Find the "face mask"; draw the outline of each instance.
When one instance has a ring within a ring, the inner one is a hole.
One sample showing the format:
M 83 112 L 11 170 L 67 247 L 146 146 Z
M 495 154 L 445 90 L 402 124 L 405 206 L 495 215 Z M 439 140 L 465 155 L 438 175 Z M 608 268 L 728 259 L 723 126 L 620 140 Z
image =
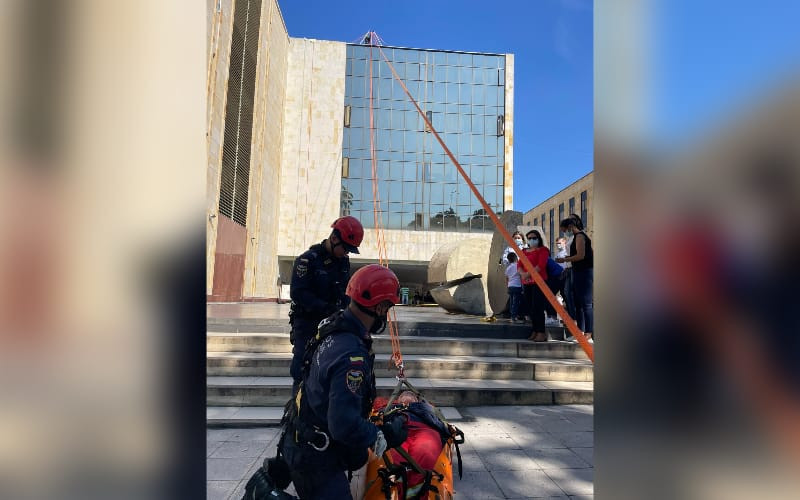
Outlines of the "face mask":
M 529 243 L 530 242 L 532 246 L 538 246 L 539 242 L 539 239 L 537 238 L 532 238 L 534 239 L 529 239 Z
M 557 244 L 558 249 L 563 250 L 565 247 L 566 246 L 562 243 L 558 243 L 560 244 Z
M 523 242 L 521 239 L 516 239 L 514 240 L 517 246 L 522 246 Z
M 387 325 L 387 315 L 379 315 L 375 314 L 373 324 L 368 332 L 371 334 L 378 334 L 382 333 L 385 329 Z

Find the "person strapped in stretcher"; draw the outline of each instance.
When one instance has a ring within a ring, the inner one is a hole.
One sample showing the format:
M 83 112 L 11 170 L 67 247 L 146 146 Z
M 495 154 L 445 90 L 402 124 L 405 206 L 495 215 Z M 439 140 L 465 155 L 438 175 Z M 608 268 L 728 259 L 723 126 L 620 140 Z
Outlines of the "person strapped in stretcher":
M 463 443 L 463 433 L 442 419 L 440 413 L 428 402 L 411 390 L 400 393 L 395 401 L 387 407 L 389 401 L 385 398 L 377 398 L 373 405 L 373 420 L 385 422 L 403 419 L 408 432 L 407 439 L 397 448 L 388 450 L 382 459 L 373 456 L 368 466 L 365 489 L 365 499 L 404 499 L 451 498 L 453 493 L 451 447 L 455 445 L 458 457 L 459 475 L 461 477 L 461 465 L 458 444 Z

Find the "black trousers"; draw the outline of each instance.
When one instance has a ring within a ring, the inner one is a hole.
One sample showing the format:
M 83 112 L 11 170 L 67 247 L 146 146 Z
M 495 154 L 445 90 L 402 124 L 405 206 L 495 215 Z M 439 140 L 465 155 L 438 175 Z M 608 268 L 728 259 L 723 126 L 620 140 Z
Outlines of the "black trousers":
M 532 320 L 532 331 L 535 333 L 542 333 L 546 332 L 544 314 L 546 300 L 544 295 L 536 284 L 532 284 L 530 285 L 524 285 L 524 295 L 525 301 L 528 306 L 528 310 Z
M 566 294 L 565 291 L 566 277 L 564 273 L 556 277 L 548 277 L 547 283 L 550 290 L 555 296 L 560 292 L 563 298 Z M 545 309 L 547 316 L 555 318 L 557 314 L 553 306 L 545 298 Z

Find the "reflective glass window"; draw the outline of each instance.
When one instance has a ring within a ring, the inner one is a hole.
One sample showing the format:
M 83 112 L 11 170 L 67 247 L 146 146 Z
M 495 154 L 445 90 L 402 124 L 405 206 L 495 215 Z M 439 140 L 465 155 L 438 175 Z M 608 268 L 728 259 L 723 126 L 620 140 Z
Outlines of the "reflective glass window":
M 446 83 L 446 98 L 447 102 L 458 102 L 458 83 Z
M 459 128 L 459 116 L 456 114 L 447 114 L 445 120 L 445 131 L 450 132 L 457 132 Z
M 465 114 L 459 114 L 459 131 L 463 134 L 467 134 L 471 132 L 472 128 L 472 122 L 471 115 Z M 465 150 L 469 152 L 469 149 Z
M 420 68 L 419 63 L 412 62 L 407 64 L 407 80 L 420 80 Z
M 459 150 L 461 154 L 472 154 L 471 146 L 470 135 L 466 133 L 459 135 Z
M 461 67 L 459 70 L 459 83 L 465 83 L 472 84 L 472 73 L 473 71 L 471 67 Z
M 391 111 L 391 128 L 401 130 L 405 128 L 404 125 L 404 111 Z
M 472 165 L 469 171 L 470 173 L 470 177 L 472 180 L 480 189 L 484 182 L 484 167 L 480 165 Z
M 354 60 L 353 62 L 352 69 L 353 75 L 357 77 L 359 76 L 363 77 L 366 73 L 366 61 L 360 60 Z
M 454 66 L 448 66 L 446 70 L 446 81 L 449 83 L 459 83 L 459 68 Z
M 484 117 L 479 115 L 471 115 L 471 129 L 473 133 L 480 134 L 484 134 Z
M 484 115 L 483 117 L 484 125 L 484 129 L 485 133 L 489 134 L 496 133 L 497 119 L 496 115 Z
M 367 93 L 364 85 L 366 80 L 358 78 L 354 78 L 351 91 L 353 97 L 360 98 L 367 97 Z
M 444 164 L 435 163 L 431 165 L 431 170 L 430 181 L 435 182 L 444 182 Z
M 497 155 L 497 140 L 493 137 L 487 137 L 485 144 L 486 149 L 485 150 L 485 154 L 493 157 Z
M 400 79 L 405 80 L 408 78 L 407 71 L 407 66 L 406 64 L 401 62 L 394 65 L 397 75 Z
M 352 129 L 350 135 L 350 149 L 360 149 L 365 147 L 363 139 L 364 139 L 364 133 L 363 129 Z
M 406 131 L 404 137 L 405 144 L 404 145 L 404 151 L 408 152 L 412 152 L 417 151 L 420 147 L 419 136 L 419 132 L 413 131 Z
M 484 155 L 484 137 L 481 135 L 471 135 L 472 153 L 476 155 Z
M 443 189 L 444 184 L 438 183 L 432 183 L 428 185 L 429 199 L 429 203 L 433 205 L 444 205 L 444 187 Z
M 471 87 L 472 97 L 471 101 L 475 104 L 485 104 L 485 89 L 483 85 L 472 85 Z
M 373 109 L 374 120 L 376 132 L 385 131 L 391 128 L 391 111 L 384 109 Z M 367 127 L 368 125 L 368 116 L 367 118 Z
M 415 181 L 417 177 L 417 164 L 410 162 L 403 162 L 403 174 L 402 179 L 405 181 Z
M 363 108 L 351 108 L 350 123 L 350 128 L 360 128 L 364 127 L 368 125 L 368 110 Z
M 469 104 L 471 101 L 471 91 L 468 84 L 459 84 L 459 103 L 465 104 Z

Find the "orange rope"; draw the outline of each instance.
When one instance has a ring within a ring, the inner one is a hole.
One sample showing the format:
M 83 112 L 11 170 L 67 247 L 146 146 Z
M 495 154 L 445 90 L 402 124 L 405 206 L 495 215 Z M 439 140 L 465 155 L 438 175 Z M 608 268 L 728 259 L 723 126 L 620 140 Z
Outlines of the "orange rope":
M 380 53 L 392 72 L 393 76 L 401 86 L 430 130 L 441 145 L 448 156 L 492 220 L 498 230 L 507 242 L 510 248 L 514 250 L 523 264 L 524 269 L 528 272 L 556 311 L 562 318 L 567 328 L 584 350 L 591 361 L 594 362 L 593 347 L 584 334 L 580 330 L 574 320 L 557 300 L 540 275 L 534 271 L 534 267 L 525 254 L 515 245 L 511 236 L 502 224 L 497 216 L 482 196 L 474 184 L 441 138 L 416 101 L 412 96 L 381 48 L 377 46 Z M 372 114 L 372 102 L 370 98 L 371 112 Z
M 375 128 L 374 123 L 372 46 L 370 46 L 368 62 L 369 66 L 369 118 L 370 152 L 372 176 L 373 204 L 374 225 L 377 237 L 379 264 L 388 268 L 389 262 L 385 234 L 383 230 L 382 219 L 380 212 L 380 201 L 378 185 L 377 164 L 374 139 Z M 390 315 L 386 318 L 392 349 L 392 355 L 389 362 L 394 362 L 400 380 L 404 378 L 404 366 L 400 349 L 399 334 L 395 310 L 391 309 Z

